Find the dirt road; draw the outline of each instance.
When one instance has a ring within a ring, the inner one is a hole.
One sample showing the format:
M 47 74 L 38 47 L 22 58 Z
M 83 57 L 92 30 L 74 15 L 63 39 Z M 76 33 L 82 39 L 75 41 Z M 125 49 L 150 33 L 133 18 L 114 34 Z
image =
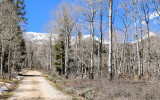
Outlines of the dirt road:
M 57 90 L 49 84 L 47 80 L 41 75 L 42 74 L 36 71 L 30 71 L 28 72 L 27 72 L 22 81 L 22 82 L 16 90 L 15 89 L 14 96 L 7 100 L 71 100 L 71 97 Z

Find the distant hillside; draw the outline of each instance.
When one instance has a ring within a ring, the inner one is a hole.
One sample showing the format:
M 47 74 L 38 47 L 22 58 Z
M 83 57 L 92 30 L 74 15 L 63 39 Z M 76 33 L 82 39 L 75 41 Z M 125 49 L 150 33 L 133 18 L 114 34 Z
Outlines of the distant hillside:
M 49 33 L 41 33 L 31 32 L 28 32 L 24 33 L 24 38 L 30 41 L 40 43 L 44 42 L 49 40 Z M 52 34 L 52 40 L 53 44 L 54 42 L 58 37 L 58 34 Z M 84 35 L 81 37 L 85 40 L 86 39 L 90 39 L 90 35 Z M 74 43 L 76 39 L 76 37 L 72 36 L 71 39 L 71 43 Z M 96 39 L 94 40 L 99 41 L 99 38 L 97 37 L 94 38 Z M 108 42 L 103 42 L 106 44 L 108 44 Z
M 159 37 L 159 35 L 155 33 L 151 32 L 149 34 L 150 39 L 152 37 Z M 148 38 L 148 34 L 146 34 L 141 38 L 144 40 Z M 131 43 L 137 43 L 137 40 L 135 40 Z M 138 41 L 139 41 L 140 43 L 141 39 L 140 37 Z

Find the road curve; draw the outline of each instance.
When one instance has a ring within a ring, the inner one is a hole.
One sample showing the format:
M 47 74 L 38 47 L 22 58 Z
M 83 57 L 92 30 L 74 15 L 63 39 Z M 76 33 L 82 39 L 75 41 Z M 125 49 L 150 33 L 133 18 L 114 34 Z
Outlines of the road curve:
M 72 100 L 71 97 L 57 90 L 49 84 L 47 80 L 43 77 L 41 73 L 37 71 L 30 71 L 28 72 L 27 72 L 22 81 L 22 84 L 21 82 L 19 86 L 14 92 L 14 93 L 13 97 L 12 97 L 7 100 Z

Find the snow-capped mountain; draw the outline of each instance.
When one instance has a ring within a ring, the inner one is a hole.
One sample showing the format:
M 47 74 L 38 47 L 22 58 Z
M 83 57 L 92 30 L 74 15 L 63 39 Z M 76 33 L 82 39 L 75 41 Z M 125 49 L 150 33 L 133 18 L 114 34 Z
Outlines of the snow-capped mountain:
M 149 37 L 158 37 L 159 35 L 153 32 L 150 32 L 149 35 Z M 141 38 L 144 40 L 148 38 L 148 34 L 146 34 Z M 131 43 L 137 43 L 137 40 L 135 40 Z M 138 41 L 141 42 L 141 41 L 140 37 Z
M 24 38 L 25 38 L 31 41 L 44 40 L 48 39 L 49 38 L 49 34 L 47 33 L 41 33 L 31 32 L 28 32 L 24 33 Z
M 34 42 L 43 43 L 44 41 L 48 41 L 50 37 L 49 33 L 41 33 L 31 32 L 28 32 L 24 33 L 24 38 L 30 41 Z M 57 38 L 58 38 L 58 34 L 52 34 L 52 42 L 54 43 Z M 86 40 L 91 38 L 90 35 L 84 35 L 83 34 L 82 39 Z M 158 35 L 158 34 L 151 32 L 149 34 L 150 37 L 157 37 Z M 71 44 L 74 44 L 76 40 L 76 37 L 72 36 L 71 39 Z M 147 34 L 143 36 L 143 40 L 147 38 L 148 38 L 148 34 Z M 97 37 L 94 38 L 96 39 L 94 40 L 99 41 L 99 38 Z M 108 42 L 107 41 L 103 41 L 104 44 L 108 44 Z M 131 43 L 135 43 L 138 41 L 136 40 L 135 40 Z M 139 43 L 141 40 L 142 39 L 139 39 Z
M 24 38 L 30 41 L 34 42 L 43 43 L 41 42 L 45 41 L 49 40 L 50 34 L 48 33 L 41 33 L 31 32 L 27 32 L 25 33 L 24 34 Z M 58 34 L 52 34 L 52 40 L 54 44 L 54 41 L 58 38 Z M 90 39 L 90 35 L 84 35 L 83 34 L 82 39 L 87 40 L 85 39 Z M 76 37 L 72 36 L 71 39 L 71 43 L 74 44 L 76 40 Z M 96 39 L 94 40 L 99 41 L 99 38 L 97 37 L 94 38 Z M 103 42 L 106 44 L 108 44 L 108 42 Z
M 29 32 L 25 32 L 27 33 L 23 33 L 25 34 L 23 35 L 25 39 L 33 42 L 40 43 L 40 44 L 43 43 L 47 43 L 50 38 L 50 34 L 48 33 L 43 33 Z M 58 37 L 58 34 L 52 34 L 52 41 L 53 45 L 55 41 Z

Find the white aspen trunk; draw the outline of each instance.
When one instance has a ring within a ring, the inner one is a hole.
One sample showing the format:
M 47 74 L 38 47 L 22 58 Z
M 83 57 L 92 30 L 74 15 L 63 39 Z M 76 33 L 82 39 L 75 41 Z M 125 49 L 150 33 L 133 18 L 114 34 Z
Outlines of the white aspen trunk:
M 136 41 L 137 47 L 136 51 L 137 50 L 138 66 L 138 76 L 142 75 L 141 74 L 141 66 L 140 61 L 139 48 L 139 43 L 137 29 L 137 20 L 136 16 L 137 16 L 136 12 L 137 0 L 135 0 L 134 4 L 135 2 L 134 6 L 135 20 L 135 31 L 136 37 L 137 43 Z
M 99 42 L 101 41 L 98 41 L 98 77 L 100 77 L 100 43 Z
M 130 46 L 130 56 L 129 69 L 129 75 L 131 73 L 132 65 L 132 46 Z
M 118 48 L 116 48 L 116 66 L 115 64 L 116 68 L 116 74 L 118 71 Z
M 13 56 L 13 63 L 12 68 L 12 72 L 14 72 L 15 68 L 15 45 L 14 43 L 14 47 Z M 25 60 L 25 62 L 26 62 L 26 61 Z M 26 68 L 26 65 L 25 66 Z
M 94 8 L 92 7 L 91 6 L 92 12 L 91 25 L 92 37 L 92 41 L 91 54 L 91 65 L 90 74 L 89 76 L 92 80 L 94 77 L 93 73 L 94 61 Z
M 143 38 L 142 27 L 142 20 L 141 17 L 139 23 L 140 21 L 140 27 L 141 39 L 141 58 L 142 56 L 141 61 L 141 75 L 145 74 L 144 73 L 144 69 L 143 66 L 144 68 L 143 64 L 144 60 L 143 62 L 143 56 L 144 58 L 143 53 L 143 40 L 142 36 Z
M 126 22 L 127 22 L 125 17 L 125 33 L 123 34 L 125 34 L 124 38 L 124 42 L 122 51 L 122 55 L 121 60 L 122 58 L 121 62 L 122 60 L 121 64 L 122 62 L 121 67 L 121 73 L 124 73 L 125 69 L 124 71 L 125 67 L 126 58 L 125 54 L 126 50 L 126 41 L 127 35 L 126 37 L 127 33 L 127 29 Z
M 87 67 L 85 67 L 85 77 L 87 77 Z
M 11 44 L 11 38 L 9 41 L 9 45 L 8 48 L 9 46 L 8 59 L 8 72 L 9 76 L 8 79 L 11 80 L 11 76 L 10 63 L 10 59 L 11 51 L 10 53 L 11 46 L 10 48 Z
M 142 39 L 143 35 L 142 24 L 142 6 L 141 4 L 141 10 L 140 10 L 138 5 L 139 17 L 140 30 L 141 38 L 141 43 L 140 41 L 141 45 L 141 49 L 140 47 L 141 53 L 141 59 L 140 57 L 141 61 L 140 59 L 141 67 L 141 75 L 145 74 L 144 73 L 143 68 L 143 61 L 144 63 L 143 59 L 144 55 L 143 54 L 143 37 Z
M 50 38 L 49 36 L 50 40 L 49 39 L 50 43 L 50 57 L 49 55 L 50 59 L 50 64 L 48 69 L 51 69 L 52 67 L 52 41 L 51 32 L 50 34 Z
M 142 0 L 143 5 L 143 9 L 145 21 L 147 25 L 147 31 L 148 39 L 147 44 L 148 42 L 147 47 L 148 45 L 147 49 L 148 47 L 147 57 L 146 61 L 147 59 L 147 64 L 149 65 L 146 66 L 146 70 L 148 73 L 150 66 L 150 43 L 149 30 L 149 19 L 150 21 L 149 16 L 149 11 L 150 11 L 149 7 L 148 0 L 144 0 L 143 2 Z
M 78 68 L 79 70 L 79 64 L 77 58 L 78 60 L 78 44 L 77 40 L 78 42 L 77 37 L 78 37 L 77 32 L 77 26 L 76 29 L 76 51 L 75 60 L 76 64 L 75 62 L 76 69 L 75 78 L 79 72 Z M 78 62 L 78 66 L 77 64 Z
M 109 51 L 108 64 L 109 69 L 110 67 L 109 73 L 110 71 L 110 79 L 111 81 L 113 77 L 113 73 L 112 62 L 112 33 L 113 35 L 112 31 L 113 33 L 112 28 L 112 10 L 113 4 L 113 0 L 109 0 Z
M 147 21 L 147 28 L 148 40 L 148 65 L 146 69 L 147 69 L 147 73 L 149 71 L 150 65 L 150 59 L 151 61 L 150 57 L 150 53 L 151 55 L 150 50 L 150 42 L 149 29 L 149 23 Z
M 84 71 L 83 60 L 83 49 L 82 51 L 83 47 L 83 44 L 81 42 L 81 49 L 82 47 L 81 52 L 81 60 L 82 72 L 82 79 L 84 76 L 83 73 L 84 75 Z
M 69 44 L 68 46 L 69 42 L 68 39 L 69 41 L 68 37 L 69 39 L 68 32 L 66 32 L 65 35 L 65 76 L 68 80 L 68 74 L 69 60 L 69 55 L 68 57 L 69 53 Z
M 118 68 L 119 70 L 118 69 L 118 74 L 119 76 L 122 72 L 122 67 L 123 55 L 123 51 L 124 49 L 122 47 L 122 51 L 120 55 L 120 62 L 119 60 L 120 63 Z
M 3 66 L 4 54 L 4 41 L 2 37 L 2 44 L 1 57 L 1 77 L 3 77 Z

